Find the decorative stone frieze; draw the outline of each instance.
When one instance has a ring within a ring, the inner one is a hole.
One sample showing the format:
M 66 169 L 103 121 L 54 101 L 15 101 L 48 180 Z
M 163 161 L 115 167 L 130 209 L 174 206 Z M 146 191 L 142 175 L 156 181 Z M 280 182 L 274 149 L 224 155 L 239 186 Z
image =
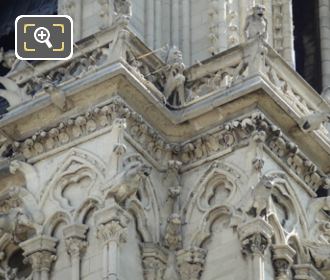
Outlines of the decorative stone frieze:
M 177 260 L 179 273 L 181 277 L 182 280 L 197 280 L 201 279 L 201 276 L 203 271 L 207 253 L 205 249 L 195 247 L 188 249 L 183 249 L 177 252 Z
M 101 130 L 111 126 L 115 118 L 126 118 L 127 122 L 127 129 L 125 129 L 125 137 L 129 136 L 129 140 L 137 143 L 142 146 L 145 151 L 160 164 L 166 159 L 177 158 L 185 165 L 189 165 L 193 163 L 206 158 L 217 152 L 223 151 L 229 147 L 235 147 L 248 139 L 254 131 L 263 131 L 265 139 L 265 143 L 287 167 L 291 169 L 309 186 L 315 191 L 324 184 L 326 178 L 310 160 L 298 149 L 296 145 L 283 135 L 279 128 L 273 125 L 263 114 L 256 112 L 249 116 L 226 123 L 224 126 L 218 129 L 191 141 L 176 145 L 168 143 L 137 114 L 130 109 L 121 98 L 116 97 L 111 100 L 109 104 L 102 107 L 96 107 L 85 114 L 61 123 L 48 131 L 41 131 L 22 142 L 15 142 L 13 145 L 17 153 L 22 153 L 24 157 L 31 160 L 55 149 L 60 149 L 80 138 L 86 137 Z M 260 168 L 263 162 L 255 161 L 256 168 Z
M 24 253 L 25 261 L 29 262 L 32 267 L 33 279 L 38 279 L 45 280 L 49 279 L 49 274 L 51 270 L 51 265 L 56 259 L 56 250 L 55 248 L 57 240 L 54 238 L 46 236 L 38 236 L 23 242 L 18 245 L 23 249 Z

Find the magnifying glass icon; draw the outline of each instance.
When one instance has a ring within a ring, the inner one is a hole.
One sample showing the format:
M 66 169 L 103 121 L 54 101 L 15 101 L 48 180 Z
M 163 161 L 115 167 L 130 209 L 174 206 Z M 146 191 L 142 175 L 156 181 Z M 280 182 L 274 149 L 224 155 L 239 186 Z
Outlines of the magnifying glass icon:
M 50 37 L 50 33 L 48 29 L 44 27 L 38 27 L 34 32 L 34 39 L 39 43 L 45 43 L 49 49 L 53 47 L 49 39 Z

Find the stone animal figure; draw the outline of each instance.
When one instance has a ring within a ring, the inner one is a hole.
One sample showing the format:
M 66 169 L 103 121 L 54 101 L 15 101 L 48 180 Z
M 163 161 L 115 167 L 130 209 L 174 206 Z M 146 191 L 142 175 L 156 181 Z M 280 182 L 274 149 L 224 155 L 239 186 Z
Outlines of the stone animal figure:
M 247 213 L 254 216 L 255 217 L 265 217 L 267 213 L 267 208 L 269 204 L 269 200 L 271 195 L 274 184 L 273 179 L 273 177 L 265 176 L 263 176 L 252 191 L 253 201 L 251 206 L 248 210 Z
M 262 5 L 257 5 L 252 8 L 252 15 L 247 16 L 246 23 L 244 29 L 245 35 L 247 40 L 255 39 L 256 38 L 260 38 L 264 40 L 267 40 L 267 31 L 268 23 L 266 18 L 265 17 L 265 7 Z
M 176 213 L 172 213 L 168 219 L 167 224 L 166 231 L 164 239 L 165 239 L 165 244 L 169 249 L 174 250 L 178 249 L 180 246 L 182 241 L 181 232 L 182 223 L 180 215 Z
M 139 189 L 140 185 L 144 180 L 151 172 L 151 168 L 139 161 L 131 163 L 124 168 L 124 170 L 119 173 L 113 178 L 112 182 L 112 186 L 109 192 L 108 191 L 108 196 L 114 198 L 118 204 L 124 203 L 127 199 L 136 194 L 137 190 Z
M 23 241 L 28 237 L 25 235 L 28 235 L 35 232 L 34 229 L 34 225 L 35 225 L 32 220 L 32 217 L 28 216 L 22 209 L 18 208 L 15 209 L 11 209 L 8 213 L 4 214 L 0 214 L 0 230 L 4 233 L 13 234 L 14 241 L 18 242 Z
M 175 46 L 170 49 L 168 54 L 167 63 L 169 64 L 169 68 L 165 75 L 166 77 L 166 81 L 164 87 L 164 93 L 166 101 L 171 105 L 175 107 L 184 105 L 185 101 L 185 97 L 184 84 L 186 79 L 183 73 L 185 66 L 183 63 L 182 54 L 180 50 Z
M 302 121 L 301 125 L 300 125 L 304 132 L 308 132 L 316 130 L 318 130 L 323 123 L 327 123 L 330 122 L 330 113 L 328 112 L 316 112 L 302 119 Z
M 4 88 L 5 89 L 0 89 L 0 96 L 7 100 L 11 108 L 12 107 L 16 106 L 31 98 L 25 94 L 25 90 L 17 86 L 17 84 L 13 81 L 9 79 L 4 77 L 0 77 L 0 83 Z

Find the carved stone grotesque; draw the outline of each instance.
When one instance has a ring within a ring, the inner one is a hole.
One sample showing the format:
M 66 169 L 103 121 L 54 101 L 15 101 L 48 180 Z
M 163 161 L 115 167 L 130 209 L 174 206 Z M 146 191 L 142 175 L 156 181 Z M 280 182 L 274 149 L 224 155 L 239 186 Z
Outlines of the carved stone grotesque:
M 112 180 L 112 186 L 109 192 L 108 191 L 108 196 L 113 197 L 118 204 L 124 203 L 128 198 L 136 194 L 137 191 L 141 184 L 147 176 L 149 176 L 151 169 L 150 167 L 139 161 L 135 161 L 126 165 L 123 170 L 116 175 Z
M 249 208 L 248 213 L 249 214 L 253 215 L 255 217 L 259 217 L 266 216 L 266 213 L 269 201 L 270 196 L 274 185 L 272 177 L 265 176 L 264 175 L 255 187 L 253 191 L 253 202 L 251 207 Z
M 252 14 L 247 17 L 246 22 L 244 29 L 245 35 L 247 40 L 255 39 L 256 38 L 260 38 L 264 40 L 267 40 L 267 31 L 268 23 L 266 18 L 265 17 L 265 7 L 262 5 L 257 5 L 252 8 Z
M 201 279 L 201 275 L 203 271 L 207 253 L 206 250 L 198 247 L 192 247 L 194 248 L 180 250 L 177 254 L 177 259 L 179 272 L 182 280 L 197 280 Z
M 301 125 L 300 125 L 304 132 L 310 132 L 316 130 L 318 130 L 323 123 L 327 123 L 330 122 L 330 112 L 316 112 L 302 119 L 302 121 Z
M 10 50 L 6 52 L 3 51 L 3 49 L 0 49 L 0 61 L 2 61 L 2 65 L 6 68 L 13 70 L 14 70 L 15 67 L 13 66 L 16 66 L 17 59 L 13 50 Z
M 50 96 L 51 100 L 56 107 L 63 111 L 67 110 L 70 106 L 68 104 L 67 100 L 63 91 L 54 85 L 51 81 L 47 80 L 46 80 L 44 81 L 43 82 L 43 87 L 46 93 L 48 93 Z
M 164 87 L 164 93 L 166 101 L 170 106 L 176 107 L 184 105 L 185 101 L 185 95 L 184 84 L 186 79 L 183 73 L 185 66 L 183 62 L 182 55 L 181 51 L 175 46 L 169 50 L 167 59 L 168 69 L 166 73 L 166 81 Z
M 132 17 L 132 13 L 131 2 L 128 0 L 114 0 L 114 7 L 115 15 L 118 17 L 123 17 L 127 19 L 130 19 L 131 15 Z
M 181 233 L 181 229 L 182 223 L 180 215 L 176 213 L 172 213 L 168 219 L 165 236 L 165 246 L 172 250 L 176 250 L 180 248 L 182 240 Z
M 25 94 L 25 90 L 19 87 L 18 86 L 15 82 L 5 77 L 0 77 L 0 84 L 5 89 L 0 89 L 0 96 L 7 100 L 10 106 L 12 107 L 16 106 L 29 99 L 31 99 Z
M 17 188 L 12 188 L 10 191 L 0 195 L 0 229 L 3 233 L 7 233 L 12 235 L 13 239 L 17 242 L 23 241 L 41 228 L 40 224 L 41 225 L 44 220 L 44 214 L 38 209 L 33 205 L 34 201 L 30 197 L 28 192 Z M 21 198 L 22 196 L 29 197 L 29 198 L 25 200 Z M 29 204 L 29 199 L 31 199 Z

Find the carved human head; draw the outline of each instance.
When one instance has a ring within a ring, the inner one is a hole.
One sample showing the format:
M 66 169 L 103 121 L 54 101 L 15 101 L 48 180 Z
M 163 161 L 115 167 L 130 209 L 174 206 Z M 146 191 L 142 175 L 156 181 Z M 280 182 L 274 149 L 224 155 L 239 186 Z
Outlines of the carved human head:
M 254 15 L 260 17 L 264 17 L 265 13 L 265 9 L 266 10 L 264 5 L 258 4 L 256 5 L 252 8 L 253 12 Z

